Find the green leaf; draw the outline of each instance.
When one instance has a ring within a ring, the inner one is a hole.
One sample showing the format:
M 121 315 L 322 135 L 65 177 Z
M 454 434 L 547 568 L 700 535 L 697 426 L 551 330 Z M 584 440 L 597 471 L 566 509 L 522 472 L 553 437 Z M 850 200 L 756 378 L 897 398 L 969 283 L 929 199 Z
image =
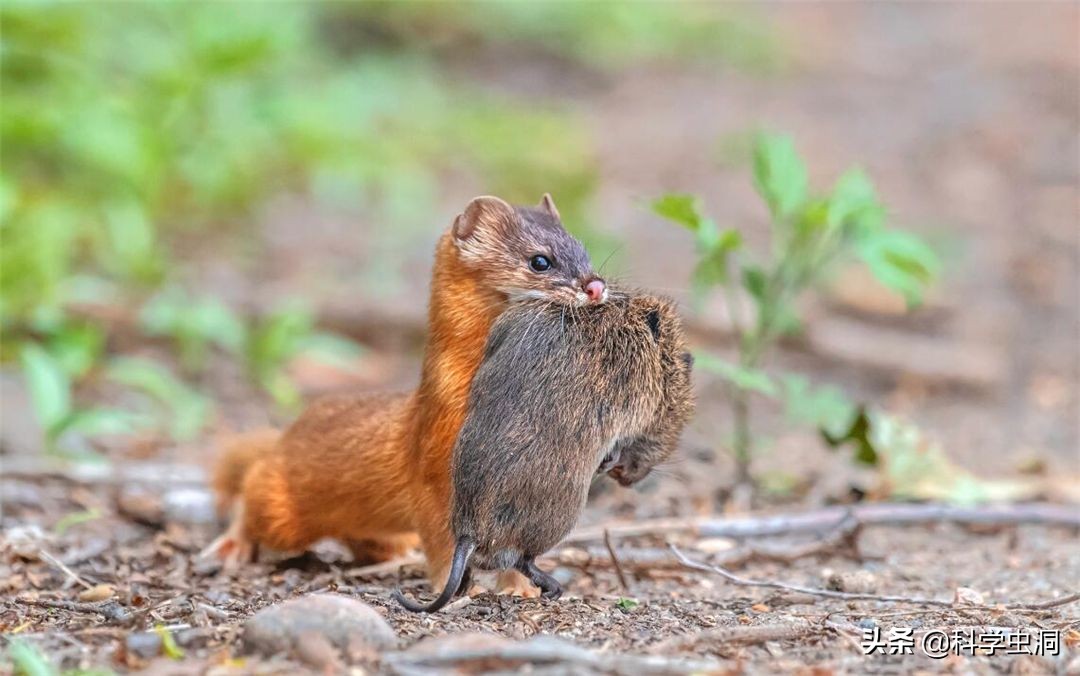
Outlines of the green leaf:
M 225 304 L 214 298 L 192 298 L 179 287 L 171 287 L 158 294 L 144 306 L 140 315 L 140 322 L 146 332 L 152 335 L 168 336 L 176 341 L 180 350 L 181 362 L 187 372 L 200 372 L 204 366 L 209 345 L 214 344 L 231 353 L 237 354 L 242 351 L 247 337 L 247 330 L 240 318 Z
M 210 401 L 178 379 L 165 367 L 149 360 L 138 358 L 120 358 L 112 362 L 108 369 L 108 377 L 113 381 L 145 393 L 164 406 L 168 412 L 162 417 L 172 437 L 180 442 L 194 439 L 205 425 L 210 413 Z
M 732 229 L 725 230 L 721 232 L 708 228 L 703 228 L 700 232 L 712 231 L 716 233 L 707 245 L 701 245 L 702 255 L 692 274 L 692 280 L 696 293 L 701 294 L 714 286 L 725 284 L 729 281 L 730 254 L 739 248 L 742 243 L 742 237 L 739 231 Z
M 76 411 L 65 420 L 62 426 L 63 432 L 74 432 L 92 437 L 102 435 L 130 435 L 144 420 L 131 412 L 114 409 L 97 408 L 85 410 Z
M 18 201 L 18 190 L 6 176 L 0 175 L 0 222 L 4 222 L 14 209 Z
M 695 354 L 695 366 L 719 375 L 739 389 L 756 392 L 772 397 L 777 396 L 777 389 L 775 384 L 765 372 L 735 364 L 710 354 L 701 352 Z
M 100 328 L 91 324 L 67 324 L 60 327 L 49 341 L 49 351 L 72 378 L 81 378 L 97 363 L 103 352 L 105 343 L 105 334 Z
M 847 228 L 857 237 L 862 237 L 881 229 L 884 223 L 885 210 L 879 201 L 872 183 L 863 171 L 856 168 L 848 171 L 839 178 L 828 201 L 828 223 L 831 228 Z
M 763 133 L 758 135 L 754 148 L 754 171 L 755 185 L 760 195 L 767 203 L 774 218 L 779 221 L 787 221 L 798 211 L 806 200 L 808 192 L 806 168 L 798 154 L 790 137 Z
M 96 509 L 90 509 L 77 512 L 69 513 L 59 519 L 53 527 L 53 532 L 59 537 L 63 536 L 71 527 L 99 519 L 102 515 L 100 511 Z
M 172 634 L 168 629 L 161 625 L 156 625 L 153 630 L 161 637 L 163 652 L 169 658 L 175 660 L 180 660 L 184 658 L 185 654 L 176 642 Z
M 855 449 L 854 459 L 858 462 L 867 465 L 877 465 L 879 455 L 871 438 L 872 430 L 871 421 L 864 407 L 860 406 L 844 433 L 835 436 L 825 429 L 820 430 L 822 438 L 829 447 L 835 449 L 850 443 Z
M 653 201 L 651 205 L 653 212 L 667 219 L 684 226 L 692 231 L 697 232 L 701 225 L 706 220 L 701 214 L 699 200 L 696 196 L 688 194 L 667 194 Z
M 787 375 L 782 378 L 783 394 L 786 418 L 793 423 L 808 425 L 819 428 L 834 438 L 843 435 L 857 411 L 857 407 L 839 388 L 832 386 L 813 387 L 806 377 L 795 375 Z
M 764 302 L 767 288 L 767 276 L 764 270 L 760 266 L 754 265 L 746 265 L 743 269 L 743 286 L 753 299 L 757 302 L 759 306 Z
M 624 611 L 628 611 L 639 605 L 638 601 L 634 599 L 624 597 L 620 597 L 615 604 L 618 608 Z
M 314 323 L 311 313 L 304 306 L 297 304 L 289 304 L 274 311 L 258 323 L 250 335 L 246 351 L 250 367 L 259 380 L 284 367 L 287 362 L 297 354 L 303 342 L 312 332 Z
M 21 363 L 30 393 L 35 412 L 41 425 L 48 435 L 54 435 L 71 411 L 71 381 L 60 363 L 38 344 L 26 343 L 21 348 Z
M 318 332 L 300 340 L 299 351 L 310 357 L 332 366 L 344 369 L 354 368 L 358 359 L 363 355 L 364 350 L 355 342 L 342 336 L 327 332 Z
M 145 283 L 151 283 L 159 281 L 164 269 L 164 264 L 161 252 L 157 245 L 155 230 L 142 205 L 134 199 L 123 199 L 110 204 L 105 211 L 105 219 L 107 238 L 107 247 L 103 263 L 124 277 Z
M 891 230 L 877 233 L 864 239 L 857 247 L 857 253 L 876 279 L 888 288 L 901 294 L 910 306 L 916 306 L 921 302 L 926 290 L 937 276 L 940 264 L 934 251 L 917 236 L 903 231 Z
M 259 383 L 279 407 L 288 411 L 292 411 L 298 408 L 301 400 L 300 393 L 289 377 L 282 370 L 275 370 L 268 373 L 259 379 Z
M 21 639 L 15 638 L 9 642 L 6 652 L 14 667 L 14 673 L 19 676 L 57 676 L 58 672 L 54 665 L 35 647 Z
M 226 305 L 217 299 L 209 298 L 197 302 L 192 306 L 190 316 L 187 320 L 190 324 L 194 332 L 232 353 L 239 353 L 242 349 L 246 334 L 246 330 L 240 318 Z

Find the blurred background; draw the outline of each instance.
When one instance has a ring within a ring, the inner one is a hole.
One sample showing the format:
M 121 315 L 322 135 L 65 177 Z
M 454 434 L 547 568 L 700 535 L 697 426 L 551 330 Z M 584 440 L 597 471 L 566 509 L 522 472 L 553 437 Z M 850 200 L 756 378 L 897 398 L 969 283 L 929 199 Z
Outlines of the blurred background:
M 699 414 L 686 437 L 680 460 L 643 490 L 656 499 L 617 498 L 627 514 L 701 511 L 727 499 L 733 479 L 731 399 L 740 387 L 753 409 L 754 477 L 766 500 L 821 503 L 865 496 L 977 498 L 1055 493 L 1080 473 L 1080 299 L 1078 9 L 1075 3 L 323 3 L 190 3 L 4 3 L 2 19 L 2 149 L 0 281 L 2 462 L 16 469 L 73 458 L 96 462 L 207 463 L 217 434 L 288 421 L 309 397 L 332 390 L 410 387 L 417 381 L 434 242 L 472 196 L 489 193 L 530 205 L 548 191 L 605 274 L 678 297 L 699 350 Z M 841 259 L 791 304 L 797 321 L 752 373 L 723 366 L 739 360 L 733 309 L 748 292 L 693 288 L 703 242 L 649 206 L 666 193 L 692 193 L 718 228 L 739 231 L 745 260 L 776 256 L 771 210 L 755 190 L 754 144 L 763 129 L 789 138 L 807 166 L 810 187 L 824 192 L 850 167 L 858 165 L 873 184 L 890 228 L 910 233 L 929 249 L 917 304 L 866 261 Z M 839 401 L 870 407 L 893 422 L 890 466 L 831 451 L 817 429 Z M 787 382 L 783 397 L 756 376 Z

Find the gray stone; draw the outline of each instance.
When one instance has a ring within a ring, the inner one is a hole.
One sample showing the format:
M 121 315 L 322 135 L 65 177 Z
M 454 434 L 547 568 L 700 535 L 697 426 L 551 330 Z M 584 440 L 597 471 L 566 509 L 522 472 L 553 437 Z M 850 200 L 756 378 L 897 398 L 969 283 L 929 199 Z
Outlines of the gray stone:
M 202 525 L 216 523 L 217 519 L 214 497 L 210 491 L 202 488 L 178 488 L 169 491 L 165 494 L 163 502 L 165 521 L 172 523 L 179 523 L 189 525 Z
M 128 654 L 143 659 L 149 659 L 157 656 L 161 653 L 162 647 L 162 640 L 161 636 L 153 632 L 130 633 L 125 640 L 125 647 Z
M 323 636 L 330 645 L 346 654 L 355 654 L 363 647 L 376 651 L 394 648 L 397 643 L 397 636 L 382 616 L 370 606 L 360 601 L 343 596 L 331 594 L 316 594 L 279 603 L 259 611 L 246 622 L 243 629 L 243 644 L 245 652 L 269 655 L 294 652 L 303 645 L 311 645 L 314 635 Z

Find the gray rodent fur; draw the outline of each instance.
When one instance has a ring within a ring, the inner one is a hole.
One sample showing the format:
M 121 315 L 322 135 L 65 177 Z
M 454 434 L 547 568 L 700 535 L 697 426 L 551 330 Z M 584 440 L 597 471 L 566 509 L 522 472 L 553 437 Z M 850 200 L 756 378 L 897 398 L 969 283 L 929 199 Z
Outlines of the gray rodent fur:
M 608 302 L 574 309 L 534 299 L 513 303 L 494 324 L 471 389 L 468 413 L 452 454 L 452 526 L 457 545 L 447 585 L 437 599 L 426 606 L 408 600 L 396 589 L 393 596 L 409 611 L 435 612 L 468 586 L 471 565 L 486 569 L 518 569 L 541 588 L 544 598 L 557 599 L 563 591 L 556 580 L 536 567 L 535 560 L 569 533 L 584 508 L 590 483 L 597 472 L 607 472 L 625 486 L 636 483 L 671 455 L 694 407 L 690 383 L 691 357 L 674 303 L 666 298 L 612 290 Z

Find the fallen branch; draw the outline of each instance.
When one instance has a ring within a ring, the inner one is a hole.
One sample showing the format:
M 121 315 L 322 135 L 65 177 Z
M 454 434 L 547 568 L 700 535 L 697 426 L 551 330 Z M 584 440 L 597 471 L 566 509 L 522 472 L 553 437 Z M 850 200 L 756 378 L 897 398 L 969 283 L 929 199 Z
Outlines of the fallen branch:
M 858 520 L 848 514 L 833 531 L 810 542 L 780 547 L 776 546 L 746 546 L 732 554 L 723 557 L 719 563 L 726 567 L 737 567 L 753 562 L 763 562 L 792 563 L 803 558 L 828 554 L 837 554 L 858 562 L 864 559 L 858 544 L 858 538 L 863 526 Z
M 201 467 L 189 464 L 145 462 L 103 463 L 72 462 L 50 458 L 11 456 L 3 458 L 3 473 L 5 478 L 29 480 L 55 479 L 89 485 L 123 485 L 127 484 L 154 485 L 174 487 L 183 485 L 206 486 L 206 472 Z
M 656 655 L 629 655 L 614 653 L 597 653 L 560 639 L 547 636 L 539 636 L 523 642 L 500 643 L 489 647 L 440 650 L 435 653 L 410 652 L 384 653 L 381 660 L 390 667 L 392 673 L 429 673 L 418 671 L 422 668 L 438 669 L 478 662 L 488 664 L 495 662 L 513 665 L 562 665 L 579 667 L 600 673 L 634 674 L 715 673 L 724 665 L 715 661 L 681 658 L 672 658 Z
M 807 623 L 790 625 L 734 626 L 718 627 L 697 632 L 693 634 L 673 637 L 650 646 L 649 652 L 659 653 L 682 650 L 706 643 L 734 645 L 752 645 L 772 641 L 795 640 L 812 634 L 821 633 L 823 627 Z
M 685 556 L 675 545 L 668 543 L 669 548 L 683 566 L 689 568 L 717 574 L 738 586 L 772 589 L 821 597 L 853 601 L 874 601 L 881 602 L 993 611 L 1002 609 L 1013 610 L 1046 610 L 1080 601 L 1080 593 L 1071 594 L 1058 599 L 1037 603 L 1006 604 L 1001 606 L 993 606 L 922 597 L 865 593 L 844 592 L 764 580 L 758 580 L 741 577 L 721 567 L 692 560 Z
M 1045 503 L 964 507 L 936 504 L 876 503 L 848 506 L 830 507 L 803 512 L 764 516 L 732 518 L 710 517 L 687 519 L 676 518 L 617 524 L 581 529 L 569 535 L 562 544 L 578 543 L 602 540 L 605 529 L 613 536 L 622 537 L 684 533 L 700 537 L 743 538 L 829 532 L 840 528 L 849 518 L 861 526 L 901 526 L 941 522 L 948 522 L 967 525 L 993 525 L 998 526 L 1028 524 L 1048 525 L 1080 528 L 1080 507 Z
M 864 559 L 858 548 L 858 538 L 862 525 L 849 516 L 832 532 L 810 542 L 784 546 L 744 546 L 722 554 L 716 563 L 724 567 L 739 567 L 751 562 L 761 561 L 791 563 L 803 558 L 825 554 L 839 554 L 858 561 Z M 541 560 L 551 560 L 558 564 L 586 569 L 598 567 L 613 568 L 623 578 L 626 570 L 645 573 L 663 569 L 680 569 L 684 567 L 678 562 L 672 560 L 668 549 L 654 548 L 623 548 L 616 558 L 609 534 L 605 539 L 605 547 L 563 548 L 555 555 L 544 556 Z
M 787 546 L 743 546 L 718 554 L 715 562 L 726 568 L 738 568 L 754 562 L 773 562 L 789 564 L 804 558 L 832 554 L 843 556 L 858 561 L 865 560 L 864 556 L 852 550 L 843 540 L 843 536 L 838 534 L 822 540 Z M 618 551 L 618 563 L 625 576 L 631 573 L 648 575 L 650 572 L 685 568 L 678 561 L 673 560 L 667 548 L 643 547 L 621 547 Z M 587 570 L 596 569 L 606 569 L 615 570 L 615 563 L 605 545 L 584 547 L 566 547 L 540 557 L 540 561 Z
M 27 605 L 53 609 L 66 610 L 70 612 L 96 614 L 100 615 L 111 621 L 125 624 L 131 621 L 132 615 L 118 603 L 114 601 L 108 601 L 97 603 L 89 603 L 50 599 L 35 599 L 23 597 L 15 597 L 15 602 Z

